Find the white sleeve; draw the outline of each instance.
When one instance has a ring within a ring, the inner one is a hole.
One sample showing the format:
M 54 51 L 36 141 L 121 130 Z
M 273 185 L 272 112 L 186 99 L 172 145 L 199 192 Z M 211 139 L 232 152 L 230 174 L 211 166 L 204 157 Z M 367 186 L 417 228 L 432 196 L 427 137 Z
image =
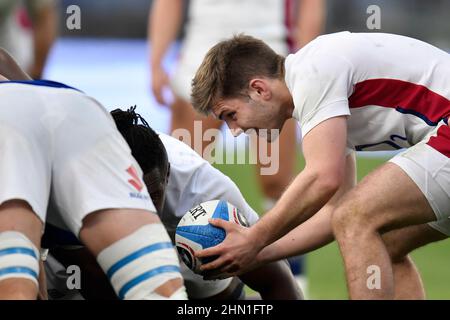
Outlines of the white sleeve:
M 323 121 L 333 117 L 345 115 L 350 115 L 348 103 L 348 97 L 352 92 L 351 78 L 353 66 L 344 58 L 326 53 L 315 52 L 306 57 L 294 55 L 287 63 L 286 67 L 290 69 L 286 80 L 292 94 L 295 107 L 293 115 L 300 123 L 302 134 L 302 138 L 312 129 Z
M 195 184 L 192 189 L 197 190 L 194 202 L 198 204 L 207 201 L 219 199 L 225 200 L 236 207 L 246 218 L 251 226 L 259 219 L 258 215 L 245 200 L 239 189 L 233 181 L 227 176 L 208 163 L 197 170 Z

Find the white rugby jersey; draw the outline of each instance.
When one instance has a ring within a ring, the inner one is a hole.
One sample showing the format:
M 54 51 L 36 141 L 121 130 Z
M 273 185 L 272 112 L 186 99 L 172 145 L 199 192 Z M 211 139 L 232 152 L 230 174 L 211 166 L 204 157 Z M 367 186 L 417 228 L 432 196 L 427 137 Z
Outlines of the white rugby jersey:
M 170 174 L 168 184 L 166 190 L 166 200 L 162 211 L 159 216 L 172 238 L 179 221 L 186 212 L 200 203 L 211 200 L 222 199 L 227 201 L 237 207 L 252 226 L 258 219 L 257 213 L 248 205 L 240 191 L 236 185 L 231 179 L 215 168 L 192 149 L 184 143 L 168 135 L 160 133 L 159 136 L 167 151 L 170 164 Z
M 293 97 L 294 105 L 293 117 L 300 122 L 303 137 L 320 122 L 336 116 L 348 115 L 348 146 L 357 150 L 387 150 L 407 148 L 426 138 L 435 128 L 447 122 L 450 115 L 450 58 L 449 54 L 427 43 L 403 36 L 379 33 L 360 33 L 340 32 L 319 37 L 297 52 L 288 56 L 285 62 L 286 71 L 285 76 L 286 83 Z

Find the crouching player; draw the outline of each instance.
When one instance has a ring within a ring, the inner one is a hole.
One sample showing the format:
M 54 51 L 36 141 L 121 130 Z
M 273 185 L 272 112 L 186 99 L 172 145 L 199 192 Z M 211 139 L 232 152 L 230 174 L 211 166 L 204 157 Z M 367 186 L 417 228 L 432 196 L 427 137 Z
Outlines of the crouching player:
M 111 113 L 119 130 L 129 144 L 134 155 L 144 172 L 144 179 L 162 221 L 173 240 L 177 223 L 187 211 L 199 203 L 214 199 L 223 199 L 238 207 L 252 225 L 259 217 L 246 202 L 236 185 L 229 178 L 213 167 L 193 150 L 182 142 L 164 134 L 156 134 L 132 108 L 128 111 L 115 110 Z M 244 297 L 243 285 L 241 280 L 259 293 L 263 299 L 302 299 L 301 292 L 297 285 L 286 261 L 276 261 L 237 277 L 214 281 L 204 280 L 202 276 L 195 274 L 183 264 L 181 264 L 182 273 L 189 298 L 194 299 L 240 299 Z M 115 298 L 105 281 L 99 281 L 99 272 L 95 270 L 95 260 L 89 257 L 83 248 L 72 249 L 74 237 L 49 224 L 44 238 L 53 244 L 59 243 L 58 247 L 50 250 L 54 257 L 66 266 L 76 264 L 81 266 L 84 279 L 81 285 L 83 296 L 88 299 L 104 299 Z M 68 296 L 74 295 L 65 288 L 66 278 L 58 278 L 58 266 L 53 261 L 48 262 L 48 279 L 59 279 L 59 284 L 49 283 L 49 288 L 57 288 L 64 290 Z M 137 124 L 140 119 L 143 124 Z M 59 270 L 65 270 L 60 265 Z
M 7 81 L 6 77 L 0 75 L 0 295 L 0 299 L 36 299 L 38 291 L 39 262 L 42 232 L 49 206 L 56 209 L 61 219 L 73 234 L 84 243 L 108 277 L 115 292 L 121 299 L 185 299 L 186 295 L 176 253 L 171 244 L 170 238 L 160 221 L 142 178 L 142 171 L 132 155 L 129 147 L 116 128 L 109 114 L 98 102 L 75 89 L 59 83 L 44 81 Z

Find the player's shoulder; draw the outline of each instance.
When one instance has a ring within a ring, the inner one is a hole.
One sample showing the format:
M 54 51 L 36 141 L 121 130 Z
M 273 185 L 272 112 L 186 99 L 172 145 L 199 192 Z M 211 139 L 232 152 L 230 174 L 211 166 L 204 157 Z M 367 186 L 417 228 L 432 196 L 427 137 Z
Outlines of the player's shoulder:
M 343 57 L 347 55 L 348 52 L 355 50 L 357 40 L 356 34 L 346 31 L 329 34 L 319 36 L 313 40 L 296 52 L 288 55 L 285 64 L 287 70 L 291 69 L 306 68 L 312 65 L 318 65 L 332 61 L 339 57 Z
M 295 53 L 288 55 L 285 61 L 285 77 L 286 83 L 291 92 L 297 89 L 313 86 L 331 84 L 343 75 L 348 75 L 352 73 L 354 69 L 350 56 L 347 49 L 342 49 L 342 39 L 350 37 L 350 32 L 339 32 L 341 33 L 321 36 L 317 38 Z
M 183 168 L 183 170 L 187 170 L 187 168 L 192 168 L 192 170 L 209 162 L 205 160 L 196 152 L 189 146 L 185 143 L 167 134 L 162 133 L 158 132 L 160 138 L 167 152 L 169 161 L 171 164 L 172 169 Z
M 338 57 L 348 57 L 356 54 L 360 55 L 371 51 L 375 47 L 381 47 L 396 41 L 396 43 L 415 40 L 407 37 L 394 34 L 384 33 L 357 33 L 345 31 L 322 35 L 317 37 L 295 53 L 289 55 L 286 59 L 287 65 L 307 65 L 313 62 L 315 63 L 326 62 L 330 59 L 334 59 Z
M 164 133 L 160 132 L 158 132 L 159 137 L 166 148 L 166 149 L 172 153 L 184 153 L 189 154 L 195 157 L 201 158 L 192 148 L 185 143 L 176 138 Z

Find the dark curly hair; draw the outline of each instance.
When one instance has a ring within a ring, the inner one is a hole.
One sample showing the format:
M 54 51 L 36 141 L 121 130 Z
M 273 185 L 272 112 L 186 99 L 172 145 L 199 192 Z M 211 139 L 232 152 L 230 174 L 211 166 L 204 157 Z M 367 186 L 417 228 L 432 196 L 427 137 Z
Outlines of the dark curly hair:
M 163 171 L 168 169 L 168 156 L 165 148 L 157 133 L 152 129 L 141 115 L 135 112 L 137 106 L 133 106 L 126 111 L 119 109 L 111 110 L 111 114 L 115 122 L 118 129 L 127 142 L 131 149 L 133 156 L 136 160 L 145 174 L 155 169 Z

